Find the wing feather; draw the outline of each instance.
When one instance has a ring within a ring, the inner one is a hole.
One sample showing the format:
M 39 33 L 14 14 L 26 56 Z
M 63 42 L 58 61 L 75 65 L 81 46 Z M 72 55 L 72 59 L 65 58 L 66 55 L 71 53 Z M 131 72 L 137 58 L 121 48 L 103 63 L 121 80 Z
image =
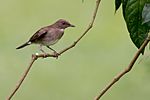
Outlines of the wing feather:
M 45 28 L 41 28 L 43 29 L 38 30 L 30 39 L 29 41 L 33 42 L 39 39 L 39 38 L 43 38 L 41 37 L 45 36 L 46 32 L 47 34 L 47 29 Z

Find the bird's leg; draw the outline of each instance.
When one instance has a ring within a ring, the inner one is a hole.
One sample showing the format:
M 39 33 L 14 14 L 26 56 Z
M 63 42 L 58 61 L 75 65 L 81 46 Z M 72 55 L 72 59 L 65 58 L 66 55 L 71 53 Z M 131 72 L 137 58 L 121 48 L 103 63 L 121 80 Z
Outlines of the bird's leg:
M 44 52 L 44 56 L 46 56 L 46 52 L 42 49 L 42 44 L 41 46 L 40 44 L 39 49 L 43 54 Z
M 55 50 L 48 46 L 46 46 L 46 47 L 55 52 L 57 52 Z
M 55 51 L 55 50 L 48 46 L 45 46 L 54 52 L 54 55 L 58 56 L 60 54 Z

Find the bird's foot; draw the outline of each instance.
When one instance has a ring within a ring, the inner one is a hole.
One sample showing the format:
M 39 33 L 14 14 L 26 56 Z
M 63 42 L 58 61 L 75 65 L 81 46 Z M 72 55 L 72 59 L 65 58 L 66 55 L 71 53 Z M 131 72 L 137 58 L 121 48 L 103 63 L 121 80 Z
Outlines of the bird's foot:
M 43 53 L 43 58 L 46 58 L 47 57 L 47 53 Z
M 55 51 L 54 50 L 53 54 L 56 59 L 58 59 L 58 57 L 60 54 Z
M 39 54 L 40 53 L 35 53 L 32 57 L 33 59 L 34 55 L 37 59 L 41 54 L 42 56 L 42 58 L 46 58 L 47 57 L 47 53 Z

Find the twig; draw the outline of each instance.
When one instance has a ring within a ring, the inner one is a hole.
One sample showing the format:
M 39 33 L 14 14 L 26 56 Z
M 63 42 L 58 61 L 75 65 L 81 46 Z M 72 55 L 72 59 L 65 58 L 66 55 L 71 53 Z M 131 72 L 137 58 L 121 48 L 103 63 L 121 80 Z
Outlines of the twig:
M 22 84 L 27 75 L 31 68 L 34 62 L 39 58 L 43 58 L 52 57 L 56 58 L 65 52 L 74 47 L 75 47 L 75 45 L 87 34 L 85 33 L 89 33 L 88 32 L 93 26 L 97 13 L 99 6 L 101 0 L 96 0 L 96 6 L 94 10 L 93 16 L 91 22 L 87 28 L 77 40 L 72 44 L 66 48 L 61 51 L 57 54 L 53 53 L 55 54 L 41 54 L 35 55 L 37 54 L 32 55 L 32 59 L 30 64 L 29 65 L 27 69 L 24 73 L 22 77 L 20 79 L 14 90 L 13 90 L 6 100 L 10 100 L 15 94 Z
M 25 72 L 16 86 L 16 87 L 8 98 L 7 100 L 10 100 L 17 91 L 21 85 L 28 73 L 32 65 L 36 59 L 36 57 L 32 57 L 31 63 L 29 65 Z
M 115 76 L 111 82 L 107 85 L 106 84 L 106 88 L 105 86 L 100 93 L 94 100 L 99 100 L 112 86 L 118 81 L 120 81 L 118 80 L 124 76 L 124 75 L 130 71 L 132 71 L 130 70 L 134 67 L 133 66 L 141 53 L 144 48 L 146 47 L 150 40 L 150 35 L 148 35 L 148 36 L 145 40 L 144 42 L 136 53 L 135 55 L 129 64 L 127 68 L 126 68 L 116 76 Z

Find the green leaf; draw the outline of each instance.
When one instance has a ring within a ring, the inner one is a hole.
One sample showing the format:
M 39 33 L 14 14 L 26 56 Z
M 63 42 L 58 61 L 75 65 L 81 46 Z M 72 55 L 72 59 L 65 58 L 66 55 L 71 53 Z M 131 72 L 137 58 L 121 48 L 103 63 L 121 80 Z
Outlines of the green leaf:
M 115 12 L 118 10 L 122 2 L 122 0 L 115 0 Z
M 142 17 L 143 21 L 142 24 L 146 24 L 144 23 L 148 24 L 149 27 L 150 25 L 150 4 L 148 3 L 149 4 L 145 4 L 142 12 Z
M 122 9 L 123 7 L 123 15 L 127 25 L 127 28 L 130 34 L 130 37 L 134 44 L 135 44 L 137 48 L 141 48 L 140 47 L 144 41 L 148 34 L 149 30 L 148 26 L 146 24 L 142 24 L 143 20 L 142 22 L 142 11 L 144 6 L 147 1 L 148 0 L 123 0 L 122 4 L 123 3 Z M 144 53 L 144 50 L 141 52 Z
M 125 19 L 125 11 L 128 0 L 122 0 L 122 5 L 123 15 Z

